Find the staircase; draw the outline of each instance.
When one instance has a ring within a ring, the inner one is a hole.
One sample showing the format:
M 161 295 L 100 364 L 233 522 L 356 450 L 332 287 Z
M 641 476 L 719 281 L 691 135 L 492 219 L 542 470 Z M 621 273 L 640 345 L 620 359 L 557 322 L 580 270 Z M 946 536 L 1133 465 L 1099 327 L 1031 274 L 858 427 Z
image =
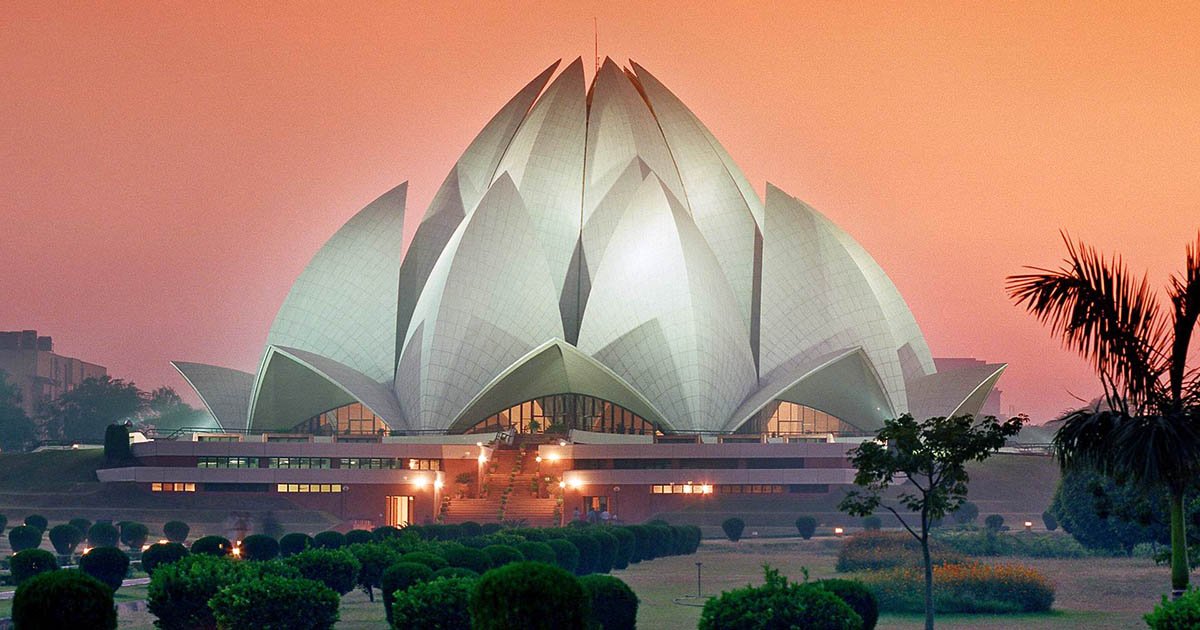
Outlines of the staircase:
M 558 525 L 558 520 L 555 516 L 556 499 L 552 493 L 548 498 L 538 497 L 533 485 L 537 477 L 536 448 L 530 448 L 524 452 L 517 446 L 500 445 L 493 453 L 492 461 L 485 470 L 482 484 L 489 490 L 484 498 L 452 499 L 445 514 L 445 523 L 456 523 L 472 521 L 481 523 L 504 521 L 523 521 L 530 526 L 549 526 Z

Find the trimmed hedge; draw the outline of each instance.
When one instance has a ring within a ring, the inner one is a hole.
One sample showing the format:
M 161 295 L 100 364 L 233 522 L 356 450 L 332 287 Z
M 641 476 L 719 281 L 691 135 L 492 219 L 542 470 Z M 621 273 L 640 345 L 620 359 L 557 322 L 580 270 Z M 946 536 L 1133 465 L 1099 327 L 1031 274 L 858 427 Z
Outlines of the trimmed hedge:
M 148 527 L 141 523 L 135 522 L 124 523 L 120 530 L 120 539 L 123 544 L 132 551 L 140 552 L 149 537 L 149 531 Z
M 11 549 L 16 552 L 39 547 L 42 541 L 43 531 L 37 528 L 25 525 L 20 525 L 11 529 L 8 534 Z
M 116 547 L 98 547 L 81 556 L 78 563 L 79 570 L 95 578 L 106 585 L 115 593 L 120 587 L 127 575 L 130 562 L 129 556 Z
M 394 628 L 408 630 L 448 630 L 472 627 L 469 605 L 476 582 L 477 577 L 443 577 L 429 582 L 419 583 L 396 593 L 391 608 L 391 622 Z
M 799 534 L 803 539 L 808 540 L 814 535 L 817 527 L 817 520 L 810 516 L 800 516 L 795 521 L 795 526 Z
M 583 630 L 587 625 L 589 615 L 588 598 L 578 580 L 564 570 L 549 564 L 525 561 L 506 565 L 489 571 L 480 578 L 470 600 L 470 617 L 472 630 Z
M 208 603 L 223 588 L 244 580 L 253 580 L 269 575 L 295 578 L 300 577 L 297 570 L 278 561 L 262 562 L 240 562 L 224 556 L 190 555 L 175 562 L 159 566 L 151 577 L 147 595 L 147 608 L 157 619 L 156 625 L 161 630 L 212 630 L 216 628 L 216 620 Z
M 70 520 L 66 523 L 75 527 L 84 534 L 85 540 L 88 532 L 92 524 L 89 520 L 82 518 L 75 518 Z
M 519 550 L 509 545 L 495 544 L 483 548 L 482 551 L 488 557 L 491 567 L 500 567 L 508 564 L 520 562 L 525 559 Z
M 97 522 L 88 528 L 86 538 L 90 547 L 115 547 L 119 544 L 120 538 L 120 533 L 116 526 L 106 522 Z
M 301 552 L 313 547 L 313 538 L 303 533 L 294 532 L 287 534 L 280 538 L 279 542 L 280 546 L 280 555 L 285 558 Z
M 552 564 L 557 564 L 557 557 L 554 549 L 548 544 L 544 542 L 527 541 L 515 544 L 515 547 L 524 557 L 527 560 Z
M 491 556 L 485 551 L 454 543 L 445 545 L 440 551 L 450 567 L 467 568 L 480 575 L 493 567 Z
M 28 580 L 40 574 L 59 569 L 53 553 L 39 549 L 26 549 L 15 554 L 9 559 L 12 581 L 18 586 Z
M 155 543 L 142 553 L 141 562 L 142 569 L 152 576 L 157 568 L 177 561 L 189 555 L 188 549 L 180 543 L 173 542 Z
M 601 552 L 599 543 L 596 539 L 589 535 L 577 532 L 569 532 L 566 539 L 577 547 L 580 553 L 579 561 L 575 571 L 575 575 L 584 575 L 596 572 L 600 561 L 599 556 Z
M 578 547 L 568 540 L 564 538 L 556 538 L 547 540 L 546 544 L 549 545 L 555 554 L 555 563 L 564 570 L 573 574 L 576 570 L 579 564 L 580 558 L 580 552 Z
M 588 534 L 592 536 L 597 542 L 599 546 L 599 551 L 594 572 L 599 573 L 610 573 L 614 566 L 619 549 L 619 543 L 618 539 L 606 530 L 608 528 L 593 528 Z
M 837 630 L 862 630 L 862 619 L 847 603 L 828 590 L 814 584 L 804 583 L 790 583 L 774 569 L 764 566 L 765 582 L 762 586 L 749 586 L 725 592 L 707 601 L 702 611 L 697 630 L 766 630 L 776 628 L 795 628 Z
M 432 579 L 445 578 L 478 578 L 480 574 L 469 569 L 458 567 L 447 567 L 434 572 Z
M 30 514 L 24 518 L 24 525 L 35 528 L 43 532 L 47 531 L 49 524 L 47 518 L 39 514 Z
M 323 531 L 313 536 L 313 547 L 320 549 L 339 549 L 347 545 L 346 536 L 336 531 Z
M 213 535 L 208 535 L 198 539 L 191 545 L 191 554 L 197 554 L 217 556 L 226 556 L 231 554 L 233 545 L 229 540 L 221 536 Z
M 266 575 L 255 579 L 236 582 L 219 590 L 209 604 L 219 628 L 279 628 L 313 630 L 328 630 L 334 627 L 339 618 L 338 610 L 340 599 L 337 593 L 319 582 L 307 579 L 289 578 L 272 575 Z
M 190 532 L 190 527 L 187 523 L 176 520 L 165 523 L 163 527 L 163 533 L 169 542 L 184 543 L 187 539 Z
M 597 627 L 603 630 L 635 630 L 639 599 L 629 586 L 620 579 L 605 575 L 589 575 L 578 579 L 588 597 L 591 619 Z
M 388 546 L 376 543 L 359 543 L 350 545 L 347 549 L 358 560 L 360 567 L 356 579 L 357 586 L 367 594 L 370 601 L 374 602 L 374 588 L 381 586 L 382 573 L 390 566 L 398 561 L 400 555 Z
M 745 527 L 745 523 L 741 518 L 733 517 L 725 520 L 722 524 L 722 529 L 728 539 L 731 541 L 737 542 L 742 536 Z
M 111 591 L 99 581 L 78 571 L 52 571 L 33 577 L 17 587 L 12 606 L 12 619 L 15 627 L 32 629 L 51 628 L 85 628 L 97 630 L 114 630 L 117 626 L 117 616 Z
M 347 550 L 337 549 L 310 549 L 285 559 L 285 563 L 297 569 L 302 577 L 320 582 L 341 595 L 345 595 L 354 589 L 361 566 L 356 557 Z
M 1054 587 L 1042 574 L 1031 568 L 1017 565 L 989 565 L 970 563 L 938 565 L 934 567 L 934 606 L 937 613 L 973 613 L 996 614 L 1049 611 L 1054 599 Z M 863 575 L 862 582 L 876 596 L 881 611 L 891 613 L 924 613 L 924 571 L 914 567 L 872 572 Z
M 263 534 L 253 534 L 246 537 L 242 542 L 240 550 L 241 557 L 246 560 L 255 561 L 267 561 L 272 560 L 278 557 L 280 552 L 280 544 L 273 538 Z
M 618 541 L 617 553 L 614 559 L 613 568 L 617 570 L 626 569 L 631 562 L 636 550 L 636 538 L 629 530 L 624 527 L 612 527 L 610 532 Z
M 425 565 L 432 571 L 448 567 L 449 563 L 441 556 L 433 553 L 420 551 L 403 554 L 400 558 L 400 562 L 417 563 Z
M 388 567 L 381 576 L 381 588 L 383 595 L 385 613 L 389 624 L 393 623 L 392 610 L 395 595 L 419 583 L 433 579 L 433 570 L 423 563 L 402 561 Z
M 347 546 L 357 544 L 364 544 L 374 542 L 375 539 L 371 531 L 360 529 L 349 530 L 345 535 L 345 543 Z
M 60 524 L 50 529 L 49 534 L 50 541 L 56 552 L 62 555 L 69 555 L 73 554 L 78 546 L 82 541 L 84 537 L 84 533 L 77 528 L 69 524 Z
M 860 581 L 834 578 L 817 581 L 813 583 L 831 592 L 845 602 L 862 618 L 863 630 L 874 630 L 878 621 L 879 613 L 879 607 L 878 602 L 870 590 Z

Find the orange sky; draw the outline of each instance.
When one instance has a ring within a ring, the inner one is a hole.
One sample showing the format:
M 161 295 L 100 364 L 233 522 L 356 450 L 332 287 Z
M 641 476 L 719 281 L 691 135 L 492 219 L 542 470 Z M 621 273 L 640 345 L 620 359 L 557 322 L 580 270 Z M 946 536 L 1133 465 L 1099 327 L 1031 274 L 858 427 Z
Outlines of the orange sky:
M 768 180 L 817 207 L 863 243 L 900 287 L 937 356 L 972 356 L 1011 363 L 1004 379 L 1005 410 L 1026 411 L 1039 420 L 1095 389 L 1087 368 L 1005 298 L 1002 280 L 1025 264 L 1053 264 L 1061 257 L 1060 228 L 1126 257 L 1160 286 L 1182 263 L 1182 248 L 1200 226 L 1200 12 L 1195 5 L 1006 4 L 778 3 L 771 9 L 712 3 L 522 3 L 297 3 L 293 9 L 184 7 L 174 3 L 102 3 L 75 7 L 41 2 L 4 2 L 0 15 L 0 329 L 36 328 L 55 337 L 59 351 L 99 363 L 146 388 L 164 383 L 187 389 L 166 362 L 178 358 L 254 370 L 276 308 L 310 255 L 357 209 L 397 183 L 410 179 L 409 234 L 450 166 L 485 121 L 520 87 L 554 59 L 593 55 L 592 16 L 599 20 L 601 55 L 638 60 L 676 92 L 713 131 L 760 191 Z

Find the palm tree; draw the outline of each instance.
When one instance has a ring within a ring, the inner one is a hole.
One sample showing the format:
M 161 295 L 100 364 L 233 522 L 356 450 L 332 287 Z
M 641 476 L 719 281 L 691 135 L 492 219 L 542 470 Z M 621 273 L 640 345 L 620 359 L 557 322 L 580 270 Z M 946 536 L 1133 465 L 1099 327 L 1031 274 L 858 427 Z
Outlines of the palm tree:
M 1135 281 L 1119 256 L 1106 260 L 1095 249 L 1062 235 L 1069 254 L 1060 269 L 1030 268 L 1033 273 L 1008 277 L 1009 297 L 1052 329 L 1065 345 L 1086 359 L 1098 375 L 1104 391 L 1103 403 L 1068 414 L 1053 440 L 1054 452 L 1063 469 L 1090 469 L 1148 488 L 1166 489 L 1169 497 L 1172 587 L 1177 595 L 1186 589 L 1189 581 L 1184 506 L 1185 495 L 1200 473 L 1200 374 L 1187 368 L 1188 349 L 1200 314 L 1200 239 L 1187 247 L 1184 273 L 1173 276 L 1167 288 L 1170 312 L 1164 316 L 1156 294 L 1144 278 Z

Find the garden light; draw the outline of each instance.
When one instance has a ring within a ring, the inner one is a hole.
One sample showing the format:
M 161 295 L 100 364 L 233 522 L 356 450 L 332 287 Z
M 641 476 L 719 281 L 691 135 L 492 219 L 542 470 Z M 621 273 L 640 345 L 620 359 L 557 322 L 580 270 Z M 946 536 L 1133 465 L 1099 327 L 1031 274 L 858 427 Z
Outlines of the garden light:
M 443 481 L 439 479 L 435 480 L 433 485 L 436 490 L 440 490 L 444 485 Z
M 1026 531 L 1031 531 L 1033 525 L 1032 521 L 1025 521 L 1024 523 L 1024 527 Z
M 841 527 L 836 527 L 835 526 L 834 531 L 835 536 L 843 536 L 845 530 Z

